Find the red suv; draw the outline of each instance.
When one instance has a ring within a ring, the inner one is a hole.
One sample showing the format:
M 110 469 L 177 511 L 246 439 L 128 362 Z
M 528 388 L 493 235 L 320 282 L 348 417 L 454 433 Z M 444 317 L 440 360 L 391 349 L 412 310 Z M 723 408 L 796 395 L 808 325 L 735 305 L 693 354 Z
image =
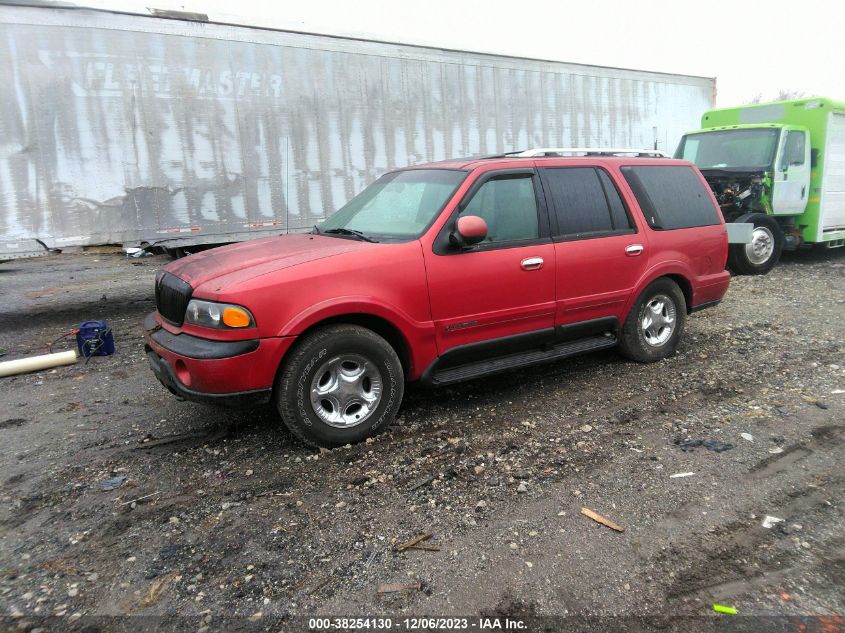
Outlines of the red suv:
M 214 249 L 170 263 L 155 280 L 157 310 L 145 320 L 147 353 L 156 376 L 172 393 L 185 399 L 224 404 L 274 402 L 286 425 L 300 438 L 313 445 L 334 446 L 362 440 L 388 426 L 399 409 L 406 380 L 443 385 L 616 346 L 630 359 L 649 363 L 670 356 L 678 345 L 688 313 L 720 302 L 728 287 L 726 229 L 708 185 L 693 164 L 679 160 L 589 154 L 568 158 L 541 152 L 421 165 L 387 173 L 309 233 L 276 236 Z

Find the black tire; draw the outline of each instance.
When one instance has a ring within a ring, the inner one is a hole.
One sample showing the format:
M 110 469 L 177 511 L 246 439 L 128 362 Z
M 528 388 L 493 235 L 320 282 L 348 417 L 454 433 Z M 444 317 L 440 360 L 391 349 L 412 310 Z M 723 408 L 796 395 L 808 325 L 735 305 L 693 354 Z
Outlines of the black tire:
M 404 390 L 404 376 L 401 363 L 395 351 L 387 341 L 370 330 L 354 325 L 339 324 L 327 326 L 310 333 L 300 340 L 285 360 L 275 390 L 276 405 L 284 422 L 291 432 L 307 444 L 328 448 L 359 442 L 383 430 L 394 420 L 400 406 Z M 316 394 L 317 404 L 312 404 L 312 388 L 326 389 L 325 399 Z M 359 377 L 351 378 L 344 373 L 348 371 L 357 376 L 360 369 L 360 385 L 353 384 Z M 346 392 L 339 375 L 347 376 L 345 385 L 351 392 Z M 368 405 L 367 398 L 378 398 Z M 356 416 L 359 412 L 363 417 L 359 423 Z
M 779 261 L 784 245 L 784 235 L 780 226 L 774 218 L 762 213 L 756 213 L 737 218 L 736 222 L 750 222 L 754 224 L 754 241 L 750 244 L 729 244 L 728 267 L 737 274 L 744 275 L 760 275 L 767 274 Z
M 683 334 L 687 312 L 685 299 L 681 290 L 675 282 L 667 278 L 660 278 L 651 283 L 636 300 L 622 328 L 620 346 L 621 355 L 638 362 L 653 362 L 669 357 L 674 353 Z M 671 315 L 674 323 L 668 331 L 663 329 L 670 326 L 651 328 L 648 335 L 643 326 L 647 311 L 659 308 L 662 301 L 663 307 L 660 311 L 662 320 Z M 669 334 L 661 343 L 660 338 L 665 334 Z

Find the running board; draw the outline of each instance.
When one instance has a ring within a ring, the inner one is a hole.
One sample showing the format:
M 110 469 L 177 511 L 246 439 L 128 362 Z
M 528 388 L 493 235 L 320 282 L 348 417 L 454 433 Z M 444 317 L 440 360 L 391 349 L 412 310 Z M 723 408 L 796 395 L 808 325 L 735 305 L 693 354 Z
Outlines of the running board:
M 434 371 L 431 375 L 430 384 L 434 386 L 442 386 L 515 369 L 522 368 L 571 357 L 586 353 L 614 347 L 618 344 L 617 338 L 611 334 L 595 336 L 562 343 L 548 349 L 534 349 L 496 358 L 468 363 L 454 367 Z

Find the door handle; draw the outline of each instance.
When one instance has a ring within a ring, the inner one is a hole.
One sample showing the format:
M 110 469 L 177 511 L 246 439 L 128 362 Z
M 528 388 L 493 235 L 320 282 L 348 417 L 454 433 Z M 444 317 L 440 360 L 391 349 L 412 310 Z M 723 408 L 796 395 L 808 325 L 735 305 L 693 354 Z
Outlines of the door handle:
M 541 269 L 544 263 L 543 258 L 539 257 L 530 257 L 522 260 L 521 265 L 522 269 L 528 271 Z
M 644 250 L 644 246 L 640 244 L 634 244 L 628 245 L 625 249 L 625 253 L 629 256 L 637 256 L 641 254 Z

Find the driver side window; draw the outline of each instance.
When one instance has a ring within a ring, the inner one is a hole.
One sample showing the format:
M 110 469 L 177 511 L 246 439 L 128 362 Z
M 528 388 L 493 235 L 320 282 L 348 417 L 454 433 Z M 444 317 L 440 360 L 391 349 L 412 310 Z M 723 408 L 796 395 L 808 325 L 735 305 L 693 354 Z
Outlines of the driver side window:
M 539 237 L 538 211 L 532 177 L 529 173 L 510 176 L 500 176 L 487 181 L 477 190 L 462 212 L 462 215 L 475 215 L 484 219 L 488 227 L 488 235 L 482 243 L 499 243 L 535 239 Z
M 791 166 L 800 166 L 804 164 L 805 160 L 805 134 L 801 131 L 788 131 L 785 141 L 781 169 L 783 170 L 787 169 Z

